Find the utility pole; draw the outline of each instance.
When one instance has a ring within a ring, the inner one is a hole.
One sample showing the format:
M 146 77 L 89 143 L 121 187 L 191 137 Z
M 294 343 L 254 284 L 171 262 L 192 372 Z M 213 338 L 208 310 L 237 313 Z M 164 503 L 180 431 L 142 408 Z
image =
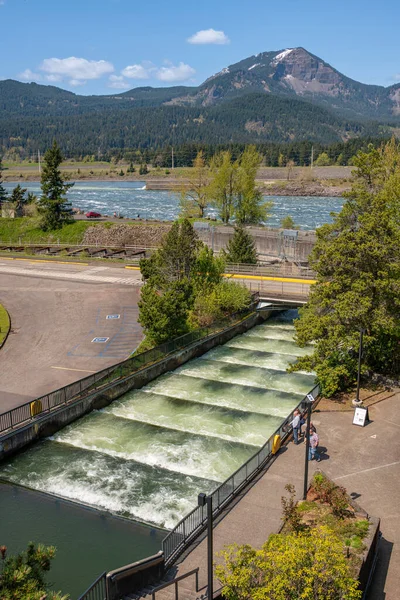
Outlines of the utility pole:
M 311 154 L 311 169 L 313 169 L 314 157 L 314 148 L 312 145 Z
M 172 145 L 172 160 L 171 158 L 172 169 L 174 169 L 174 150 Z

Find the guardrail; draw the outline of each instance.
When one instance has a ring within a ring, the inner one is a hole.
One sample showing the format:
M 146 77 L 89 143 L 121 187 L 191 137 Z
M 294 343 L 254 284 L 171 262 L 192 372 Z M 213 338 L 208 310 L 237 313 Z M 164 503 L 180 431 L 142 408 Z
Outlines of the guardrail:
M 239 492 L 255 474 L 261 470 L 272 456 L 272 446 L 275 435 L 280 435 L 283 440 L 289 435 L 286 429 L 288 424 L 293 418 L 293 412 L 287 417 L 277 430 L 273 433 L 265 444 L 234 473 L 211 494 L 213 499 L 213 513 L 214 519 L 221 512 L 234 496 L 236 496 Z M 175 528 L 163 539 L 162 544 L 166 566 L 170 566 L 176 559 L 207 525 L 207 509 L 203 506 L 197 506 L 177 524 Z M 320 388 L 318 384 L 309 392 L 315 399 L 319 394 Z M 302 399 L 296 408 L 299 408 L 306 399 L 308 395 Z
M 80 596 L 79 596 L 78 600 L 107 600 L 107 588 L 106 571 L 100 575 L 90 587 Z
M 199 590 L 199 578 L 198 580 L 199 567 L 198 567 L 182 575 L 177 577 L 172 580 L 161 585 L 152 590 L 152 600 L 155 600 L 155 596 L 157 592 L 170 586 L 175 584 L 175 600 L 178 600 L 178 582 L 194 574 L 195 576 L 195 586 L 196 594 Z
M 299 266 L 295 263 L 281 262 L 280 263 L 269 265 L 241 264 L 227 263 L 225 267 L 225 273 L 238 275 L 243 274 L 243 275 L 264 276 L 276 276 L 292 278 L 311 279 L 316 279 L 316 274 L 311 268 Z
M 215 323 L 208 327 L 201 328 L 183 335 L 173 340 L 164 343 L 152 349 L 129 358 L 108 368 L 86 377 L 41 397 L 35 399 L 9 411 L 0 414 L 0 434 L 12 430 L 16 427 L 38 419 L 42 415 L 81 399 L 98 389 L 102 389 L 109 384 L 126 377 L 178 350 L 190 345 L 219 331 L 250 315 L 258 302 L 259 296 L 256 292 L 250 306 L 246 311 L 237 313 L 224 320 Z

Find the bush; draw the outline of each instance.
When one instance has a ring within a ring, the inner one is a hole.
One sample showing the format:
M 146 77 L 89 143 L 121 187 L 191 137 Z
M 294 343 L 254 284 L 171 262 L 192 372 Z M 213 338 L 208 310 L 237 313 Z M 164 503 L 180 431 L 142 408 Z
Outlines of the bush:
M 281 502 L 283 514 L 282 519 L 289 527 L 291 531 L 297 532 L 301 531 L 304 527 L 301 518 L 301 514 L 298 508 L 297 503 L 295 499 L 295 487 L 291 484 L 285 485 L 285 490 L 289 492 L 289 498 L 283 497 L 281 498 Z
M 216 566 L 216 575 L 223 585 L 222 595 L 228 600 L 247 600 L 251 599 L 264 600 L 357 600 L 361 598 L 362 593 L 358 588 L 358 581 L 351 575 L 351 564 L 344 554 L 341 540 L 327 526 L 318 526 L 312 532 L 271 535 L 260 551 L 248 545 L 240 546 L 234 544 L 221 553 L 225 560 L 225 564 Z

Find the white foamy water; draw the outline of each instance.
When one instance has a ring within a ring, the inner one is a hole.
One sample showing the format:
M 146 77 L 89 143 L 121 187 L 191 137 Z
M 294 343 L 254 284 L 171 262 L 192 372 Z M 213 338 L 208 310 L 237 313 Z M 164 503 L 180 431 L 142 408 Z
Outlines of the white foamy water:
M 95 411 L 63 429 L 55 435 L 12 459 L 0 468 L 0 478 L 139 520 L 171 528 L 194 506 L 199 492 L 210 492 L 234 472 L 261 447 L 313 386 L 314 376 L 304 373 L 288 373 L 284 370 L 304 352 L 294 344 L 292 320 L 296 313 L 288 311 L 171 372 L 159 377 L 141 389 L 131 391 L 101 411 Z
M 78 207 L 86 212 L 92 210 L 111 216 L 115 212 L 134 219 L 139 215 L 142 219 L 174 220 L 178 217 L 180 209 L 179 202 L 179 194 L 170 191 L 160 190 L 145 190 L 145 181 L 128 182 L 124 181 L 77 181 L 68 193 L 68 198 L 74 207 Z M 265 197 L 274 203 L 268 225 L 272 227 L 279 227 L 281 219 L 289 214 L 302 229 L 312 230 L 326 223 L 332 222 L 331 212 L 340 212 L 343 202 L 343 198 L 302 196 L 288 197 Z M 40 194 L 40 182 L 7 182 L 4 187 L 10 192 L 17 183 L 38 195 Z M 216 214 L 215 210 L 210 208 L 207 214 L 212 215 Z

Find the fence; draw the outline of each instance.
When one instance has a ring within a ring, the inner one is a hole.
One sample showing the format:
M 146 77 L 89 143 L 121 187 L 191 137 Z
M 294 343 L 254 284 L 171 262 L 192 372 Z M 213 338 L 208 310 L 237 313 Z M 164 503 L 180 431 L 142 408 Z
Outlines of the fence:
M 106 571 L 100 575 L 92 585 L 80 596 L 79 596 L 78 600 L 107 600 L 107 588 Z
M 250 315 L 258 302 L 259 295 L 254 293 L 251 305 L 246 311 L 237 313 L 208 327 L 201 328 L 183 335 L 173 340 L 164 343 L 148 351 L 141 353 L 113 366 L 86 377 L 66 386 L 11 410 L 0 414 L 0 434 L 16 427 L 36 419 L 42 415 L 69 403 L 83 398 L 87 395 L 116 381 L 122 379 L 143 368 L 162 359 L 167 355 L 179 350 L 232 325 Z
M 283 440 L 287 437 L 287 425 L 293 418 L 293 411 L 280 426 L 271 436 L 265 445 L 224 482 L 212 493 L 213 503 L 213 516 L 216 517 L 233 497 L 235 496 L 254 475 L 264 467 L 267 460 L 271 458 L 272 454 L 272 447 L 274 436 L 279 434 Z M 162 545 L 166 566 L 171 565 L 174 561 L 205 527 L 207 522 L 207 509 L 203 506 L 198 506 L 184 517 L 170 533 L 164 538 Z M 320 388 L 318 384 L 309 392 L 315 399 L 319 394 Z M 307 396 L 299 403 L 297 408 L 306 400 Z

